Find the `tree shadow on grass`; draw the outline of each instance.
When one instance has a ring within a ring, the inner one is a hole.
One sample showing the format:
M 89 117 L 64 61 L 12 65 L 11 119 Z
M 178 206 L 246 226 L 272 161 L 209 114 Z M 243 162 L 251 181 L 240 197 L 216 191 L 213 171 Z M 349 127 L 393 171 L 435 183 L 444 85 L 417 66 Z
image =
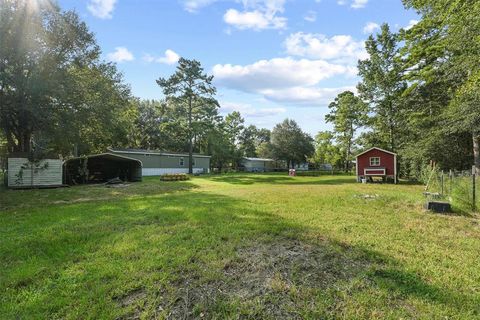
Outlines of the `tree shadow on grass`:
M 387 292 L 394 307 L 380 303 L 365 306 L 367 312 L 376 309 L 387 312 L 393 308 L 405 318 L 419 316 L 404 305 L 404 300 L 412 297 L 433 304 L 442 304 L 458 313 L 466 312 L 464 305 L 476 305 L 472 298 L 431 285 L 420 277 L 404 270 L 400 263 L 375 251 L 325 238 L 308 227 L 258 208 L 253 203 L 217 194 L 197 192 L 179 192 L 166 195 L 151 195 L 140 198 L 116 200 L 99 203 L 80 203 L 56 207 L 44 214 L 55 218 L 36 219 L 34 224 L 12 218 L 2 232 L 9 239 L 7 244 L 0 244 L 2 267 L 5 277 L 0 286 L 4 294 L 2 304 L 8 308 L 1 311 L 11 318 L 29 316 L 44 318 L 59 317 L 116 318 L 157 317 L 194 319 L 199 318 L 333 318 L 342 316 L 342 310 L 353 284 L 357 283 L 357 291 Z M 34 294 L 35 300 L 19 300 L 19 296 Z M 14 230 L 11 224 L 21 224 Z M 359 316 L 368 319 L 369 313 Z
M 10 189 L 0 190 L 0 212 L 4 211 L 29 208 L 40 208 L 48 206 L 52 206 L 87 202 L 98 201 L 106 201 L 128 197 L 139 197 L 171 193 L 173 192 L 190 190 L 199 187 L 192 183 L 183 181 L 165 182 L 149 179 L 145 182 L 129 183 L 122 185 L 115 185 L 107 186 L 103 184 L 99 184 L 79 185 L 66 188 L 52 189 L 32 189 L 16 190 Z
M 270 184 L 277 185 L 275 184 L 298 185 L 329 185 L 350 184 L 355 182 L 355 178 L 350 176 L 340 176 L 304 177 L 290 177 L 285 174 L 284 176 L 278 175 L 251 174 L 237 175 L 230 175 L 225 175 L 217 176 L 213 176 L 209 179 L 216 182 L 220 182 L 239 185 L 263 184 Z

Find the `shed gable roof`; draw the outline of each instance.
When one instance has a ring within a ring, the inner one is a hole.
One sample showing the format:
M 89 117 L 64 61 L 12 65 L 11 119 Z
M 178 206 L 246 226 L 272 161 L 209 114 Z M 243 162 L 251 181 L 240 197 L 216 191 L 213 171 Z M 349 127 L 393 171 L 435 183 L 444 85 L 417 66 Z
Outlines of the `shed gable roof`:
M 356 158 L 373 150 L 376 150 L 386 153 L 396 156 L 396 153 L 389 151 L 376 147 L 373 147 L 357 155 Z

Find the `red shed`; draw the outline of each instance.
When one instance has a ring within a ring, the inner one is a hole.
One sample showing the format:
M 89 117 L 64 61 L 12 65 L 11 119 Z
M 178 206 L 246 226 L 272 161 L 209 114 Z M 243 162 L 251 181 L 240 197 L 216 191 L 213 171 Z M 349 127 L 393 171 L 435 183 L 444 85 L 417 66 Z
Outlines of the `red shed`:
M 381 177 L 385 180 L 390 177 L 397 184 L 397 155 L 392 152 L 375 147 L 374 147 L 361 153 L 356 156 L 356 169 L 357 179 L 359 183 L 363 179 L 367 179 L 371 177 Z

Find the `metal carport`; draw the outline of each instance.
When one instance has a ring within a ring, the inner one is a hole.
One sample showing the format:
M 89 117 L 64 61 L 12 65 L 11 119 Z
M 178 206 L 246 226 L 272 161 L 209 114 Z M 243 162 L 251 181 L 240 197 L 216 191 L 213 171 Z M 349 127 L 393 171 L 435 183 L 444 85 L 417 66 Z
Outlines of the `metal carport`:
M 88 155 L 88 156 L 72 158 L 64 162 L 64 181 L 66 184 L 95 183 L 104 182 L 117 177 L 124 181 L 128 181 L 133 182 L 142 180 L 142 162 L 139 160 L 110 153 L 101 153 L 103 154 Z

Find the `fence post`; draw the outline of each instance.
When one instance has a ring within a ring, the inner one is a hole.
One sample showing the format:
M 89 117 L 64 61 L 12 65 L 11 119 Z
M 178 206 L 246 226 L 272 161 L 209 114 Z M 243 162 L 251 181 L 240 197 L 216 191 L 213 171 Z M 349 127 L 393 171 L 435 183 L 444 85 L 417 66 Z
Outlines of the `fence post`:
M 445 196 L 444 195 L 444 172 L 442 169 L 441 174 L 441 197 Z
M 473 212 L 476 212 L 476 168 L 474 165 L 472 168 L 472 206 Z

